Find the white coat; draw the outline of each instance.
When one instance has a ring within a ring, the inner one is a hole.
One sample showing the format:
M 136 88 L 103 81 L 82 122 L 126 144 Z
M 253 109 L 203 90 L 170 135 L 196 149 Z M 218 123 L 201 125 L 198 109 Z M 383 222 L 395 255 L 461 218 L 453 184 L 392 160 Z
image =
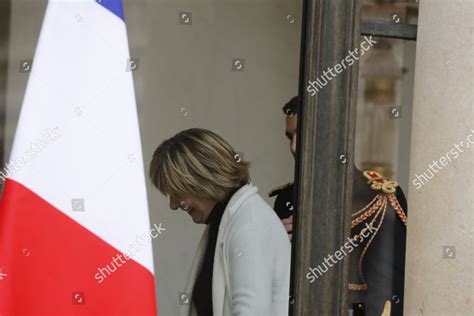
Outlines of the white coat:
M 213 312 L 214 316 L 230 316 L 234 315 L 249 316 L 269 316 L 288 315 L 291 245 L 286 231 L 274 211 L 257 193 L 257 188 L 248 183 L 240 188 L 230 199 L 225 209 L 220 223 L 214 258 L 212 289 Z M 208 238 L 208 226 L 204 232 L 195 255 L 184 292 L 191 294 L 203 260 Z M 189 304 L 182 305 L 181 315 L 186 316 L 198 315 L 191 299 Z

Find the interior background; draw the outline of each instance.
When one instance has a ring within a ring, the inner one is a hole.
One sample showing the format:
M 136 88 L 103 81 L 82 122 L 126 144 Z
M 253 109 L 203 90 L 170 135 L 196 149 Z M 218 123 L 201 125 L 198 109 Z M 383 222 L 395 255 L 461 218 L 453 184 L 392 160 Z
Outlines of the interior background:
M 266 194 L 276 186 L 292 181 L 294 164 L 284 132 L 284 116 L 281 107 L 297 93 L 298 82 L 302 0 L 123 0 L 131 57 L 138 60 L 138 68 L 133 72 L 146 172 L 154 149 L 165 139 L 184 129 L 198 127 L 214 130 L 222 135 L 251 163 L 252 182 L 259 187 L 260 193 L 269 203 L 274 203 Z M 377 39 L 380 43 L 369 50 L 360 60 L 355 148 L 355 163 L 357 167 L 375 169 L 392 178 L 397 179 L 408 196 L 412 116 L 413 78 L 415 62 L 415 42 L 387 39 Z M 0 30 L 0 103 L 5 114 L 1 137 L 4 163 L 8 159 L 29 74 L 18 71 L 21 60 L 32 60 L 46 6 L 47 0 L 10 0 L 10 6 L 0 12 L 0 21 L 9 21 L 9 29 Z M 161 224 L 167 231 L 153 241 L 158 308 L 160 315 L 177 315 L 179 307 L 179 293 L 183 287 L 203 226 L 194 224 L 185 213 L 170 211 L 167 199 L 154 189 L 148 180 L 148 197 L 151 214 L 151 223 Z M 363 0 L 361 10 L 363 19 L 417 24 L 417 2 L 393 0 L 387 1 Z M 232 71 L 232 62 L 236 57 L 244 60 L 243 71 Z M 180 24 L 180 12 L 191 15 L 191 25 Z M 394 117 L 393 107 L 401 114 Z
M 163 140 L 182 130 L 193 127 L 207 128 L 220 133 L 251 163 L 251 176 L 261 195 L 272 204 L 267 194 L 273 187 L 292 181 L 294 164 L 284 132 L 285 116 L 280 108 L 297 93 L 299 62 L 301 1 L 268 0 L 252 1 L 213 1 L 195 0 L 189 1 L 123 0 L 131 58 L 138 58 L 138 69 L 133 73 L 138 108 L 146 173 L 154 150 Z M 148 180 L 148 197 L 151 214 L 151 223 L 160 223 L 167 229 L 153 242 L 158 308 L 160 315 L 177 315 L 179 308 L 178 294 L 184 287 L 188 271 L 204 226 L 194 224 L 186 213 L 170 211 L 167 199 L 154 189 Z M 11 1 L 9 47 L 4 58 L 7 62 L 6 114 L 4 136 L 5 162 L 8 159 L 28 77 L 28 73 L 19 73 L 20 60 L 32 60 L 46 6 L 47 0 Z M 191 12 L 192 25 L 179 25 L 179 12 Z M 244 71 L 232 71 L 233 58 L 245 58 Z

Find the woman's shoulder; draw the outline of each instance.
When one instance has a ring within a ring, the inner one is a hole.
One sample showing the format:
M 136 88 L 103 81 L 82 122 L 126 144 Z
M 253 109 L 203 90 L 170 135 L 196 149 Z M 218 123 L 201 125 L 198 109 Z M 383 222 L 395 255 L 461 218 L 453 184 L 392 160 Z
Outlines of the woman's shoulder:
M 231 225 L 241 231 L 247 229 L 255 229 L 264 234 L 269 231 L 278 230 L 284 231 L 281 222 L 275 212 L 265 200 L 258 194 L 254 194 L 241 204 L 231 220 Z
M 287 234 L 280 220 L 272 208 L 258 195 L 254 195 L 242 203 L 229 224 L 227 233 L 224 239 L 224 243 L 228 245 L 229 256 L 233 255 L 231 249 L 237 248 L 250 250 L 259 252 L 252 255 L 258 256 L 264 254 L 273 260 L 285 260 L 290 257 L 291 249 L 291 245 Z

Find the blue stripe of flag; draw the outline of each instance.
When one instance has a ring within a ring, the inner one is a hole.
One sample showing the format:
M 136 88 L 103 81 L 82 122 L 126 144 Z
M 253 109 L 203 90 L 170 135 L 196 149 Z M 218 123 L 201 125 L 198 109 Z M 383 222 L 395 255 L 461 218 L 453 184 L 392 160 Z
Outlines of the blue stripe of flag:
M 125 22 L 123 11 L 123 9 L 122 0 L 96 0 L 96 2 L 120 18 Z

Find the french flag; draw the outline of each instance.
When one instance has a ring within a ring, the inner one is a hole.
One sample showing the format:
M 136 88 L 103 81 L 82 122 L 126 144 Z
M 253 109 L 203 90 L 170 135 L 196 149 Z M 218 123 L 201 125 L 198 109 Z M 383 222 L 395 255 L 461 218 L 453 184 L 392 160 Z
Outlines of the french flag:
M 151 227 L 149 220 L 144 170 L 132 74 L 137 64 L 130 58 L 126 27 L 121 0 L 49 0 L 29 77 L 10 159 L 2 169 L 0 176 L 5 182 L 3 194 L 0 204 L 0 315 L 157 315 L 151 239 L 159 236 L 165 229 L 156 223 Z

